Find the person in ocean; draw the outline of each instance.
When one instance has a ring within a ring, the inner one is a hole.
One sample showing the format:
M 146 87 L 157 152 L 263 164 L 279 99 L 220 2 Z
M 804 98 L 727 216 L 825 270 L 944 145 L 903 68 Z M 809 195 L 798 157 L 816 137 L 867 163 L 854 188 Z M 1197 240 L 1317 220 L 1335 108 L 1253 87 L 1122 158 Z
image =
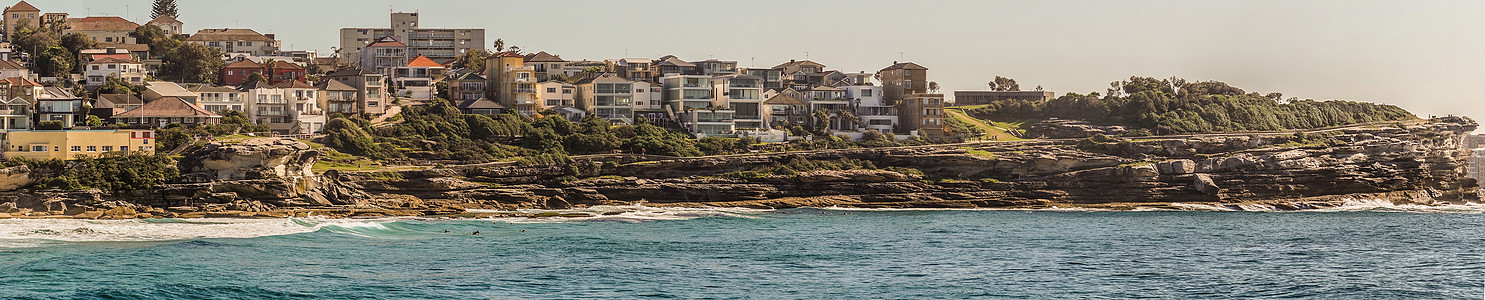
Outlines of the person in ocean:
M 480 231 L 476 231 L 471 234 L 472 235 L 479 235 L 480 233 Z
M 451 231 L 446 229 L 445 231 L 444 229 L 444 233 L 447 234 L 451 233 Z

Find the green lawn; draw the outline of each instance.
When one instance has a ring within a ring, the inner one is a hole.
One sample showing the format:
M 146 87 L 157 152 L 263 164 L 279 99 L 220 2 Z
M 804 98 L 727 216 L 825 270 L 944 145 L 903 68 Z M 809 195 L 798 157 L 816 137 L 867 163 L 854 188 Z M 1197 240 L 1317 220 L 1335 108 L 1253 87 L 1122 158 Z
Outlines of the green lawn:
M 962 107 L 951 107 L 944 109 L 950 116 L 963 122 L 970 124 L 979 128 L 987 133 L 986 138 L 993 138 L 999 141 L 1011 141 L 1024 140 L 1006 132 L 1005 129 L 1016 130 L 1024 130 L 1022 127 L 1029 123 L 1025 121 L 997 122 L 977 119 L 970 116 L 962 110 L 967 108 L 971 109 L 976 106 L 964 106 Z

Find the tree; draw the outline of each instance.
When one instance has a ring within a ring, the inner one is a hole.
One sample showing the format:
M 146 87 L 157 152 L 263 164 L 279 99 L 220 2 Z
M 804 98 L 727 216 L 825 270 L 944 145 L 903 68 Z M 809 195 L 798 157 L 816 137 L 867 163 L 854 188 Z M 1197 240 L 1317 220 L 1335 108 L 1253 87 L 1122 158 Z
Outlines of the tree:
M 938 83 L 935 81 L 931 81 L 929 84 L 928 89 L 933 93 L 937 93 L 940 87 Z
M 493 48 L 494 48 L 496 52 L 503 52 L 505 48 L 505 43 L 503 39 L 497 38 L 498 39 L 493 42 Z
M 172 0 L 154 0 L 151 17 L 153 18 L 157 18 L 163 15 L 167 15 L 173 18 L 178 18 L 178 14 L 176 1 Z
M 252 72 L 243 81 L 240 86 L 254 87 L 258 83 L 268 81 L 261 73 L 257 72 Z
M 98 116 L 94 115 L 88 115 L 86 119 L 86 125 L 92 127 L 104 126 L 102 121 Z
M 462 68 L 470 70 L 474 70 L 481 73 L 485 68 L 486 58 L 491 55 L 483 49 L 469 49 L 454 63 L 454 68 Z
M 1000 76 L 996 76 L 993 82 L 988 83 L 992 91 L 1020 91 L 1019 86 L 1014 79 L 1012 79 Z
M 97 48 L 99 44 L 86 34 L 79 32 L 75 32 L 61 36 L 60 45 L 72 53 L 78 53 L 82 50 L 87 49 L 93 49 Z
M 224 64 L 221 50 L 194 43 L 184 43 L 163 56 L 164 65 L 162 71 L 164 77 L 184 82 L 199 83 L 214 83 L 218 80 L 217 73 Z
M 71 72 L 73 67 L 74 57 L 65 48 L 58 46 L 52 46 L 38 55 L 36 60 L 37 64 L 38 72 L 44 76 L 53 77 L 67 77 Z

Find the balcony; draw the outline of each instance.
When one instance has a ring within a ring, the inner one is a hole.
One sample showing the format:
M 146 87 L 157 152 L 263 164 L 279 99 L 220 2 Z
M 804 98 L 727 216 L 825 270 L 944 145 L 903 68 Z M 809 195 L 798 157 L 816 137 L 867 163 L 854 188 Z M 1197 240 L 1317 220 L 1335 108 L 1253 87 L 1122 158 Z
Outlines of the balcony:
M 451 33 L 418 33 L 417 32 L 409 34 L 409 39 L 453 39 L 455 34 Z
M 286 100 L 282 98 L 277 98 L 279 99 L 258 99 L 256 103 L 261 104 L 287 104 Z
M 286 112 L 282 110 L 258 110 L 257 113 L 258 116 L 287 116 Z

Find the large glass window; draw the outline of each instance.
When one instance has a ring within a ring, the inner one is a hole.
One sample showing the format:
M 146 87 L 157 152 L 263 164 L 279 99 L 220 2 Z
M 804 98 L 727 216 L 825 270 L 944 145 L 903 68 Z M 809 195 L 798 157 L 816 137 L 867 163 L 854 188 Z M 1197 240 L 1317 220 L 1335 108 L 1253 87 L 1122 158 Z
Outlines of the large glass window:
M 733 99 L 750 100 L 755 100 L 760 99 L 760 92 L 755 89 L 731 89 L 729 92 L 729 98 Z

